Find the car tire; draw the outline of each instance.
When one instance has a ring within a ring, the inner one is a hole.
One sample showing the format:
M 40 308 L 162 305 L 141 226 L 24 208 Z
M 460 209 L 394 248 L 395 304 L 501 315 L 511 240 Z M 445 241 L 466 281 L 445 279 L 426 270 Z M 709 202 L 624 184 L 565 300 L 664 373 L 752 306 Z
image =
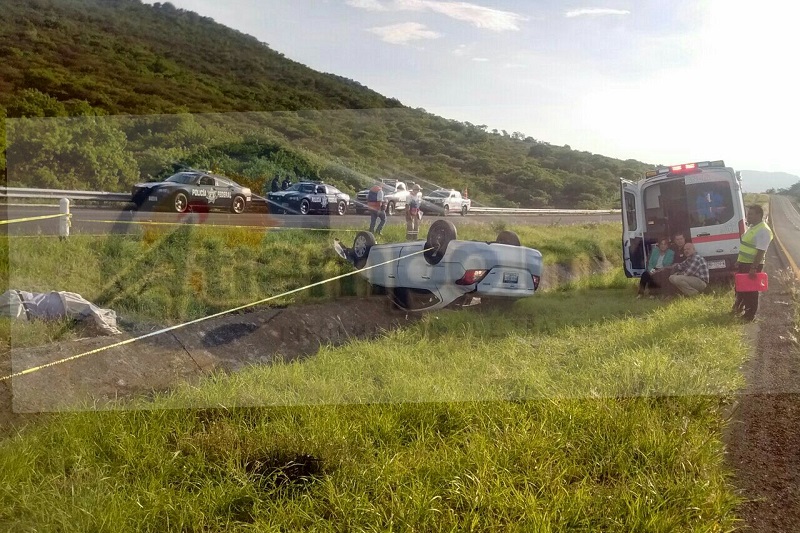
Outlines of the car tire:
M 346 214 L 347 210 L 347 205 L 345 201 L 339 201 L 337 205 L 337 212 L 339 216 L 343 216 Z
M 468 210 L 466 206 L 462 206 L 460 214 L 462 215 L 460 216 L 466 216 Z
M 520 240 L 517 234 L 515 232 L 504 230 L 498 233 L 496 240 L 497 243 L 517 246 L 521 246 Z
M 306 215 L 310 213 L 310 203 L 307 199 L 303 199 L 300 204 L 299 213 L 303 215 Z
M 445 217 L 449 215 L 449 211 L 450 211 L 449 205 L 445 204 L 443 208 L 443 216 L 445 216 Z
M 189 204 L 187 195 L 183 192 L 177 192 L 172 198 L 172 207 L 175 212 L 180 213 L 185 213 L 189 208 Z
M 361 269 L 366 265 L 370 249 L 377 243 L 374 236 L 371 232 L 365 231 L 359 231 L 354 238 L 353 250 L 354 260 L 354 265 L 357 269 Z
M 425 246 L 426 251 L 423 254 L 428 264 L 433 265 L 438 264 L 443 257 L 450 242 L 457 239 L 457 231 L 455 225 L 451 222 L 439 219 L 433 223 L 428 231 Z
M 387 208 L 386 212 L 388 216 L 393 216 L 395 213 L 395 203 L 393 202 L 389 202 L 387 206 Z
M 246 203 L 244 197 L 238 195 L 233 198 L 231 206 L 231 212 L 235 214 L 241 214 L 245 211 Z

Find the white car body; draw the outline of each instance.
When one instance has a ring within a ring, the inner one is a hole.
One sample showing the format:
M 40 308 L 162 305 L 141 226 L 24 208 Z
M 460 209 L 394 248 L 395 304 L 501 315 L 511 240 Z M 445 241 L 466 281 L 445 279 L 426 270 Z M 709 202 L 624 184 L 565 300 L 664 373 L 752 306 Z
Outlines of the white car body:
M 454 240 L 449 243 L 441 260 L 435 265 L 428 264 L 422 252 L 425 248 L 425 241 L 415 241 L 371 246 L 366 262 L 360 273 L 371 285 L 391 289 L 409 289 L 429 298 L 422 307 L 427 311 L 446 307 L 465 295 L 481 298 L 495 298 L 518 299 L 533 295 L 537 289 L 542 272 L 542 254 L 537 250 L 521 246 L 473 241 Z
M 463 198 L 460 192 L 454 189 L 439 189 L 423 197 L 423 211 L 427 210 L 429 211 L 433 210 L 445 215 L 452 213 L 458 213 L 465 215 L 471 206 L 471 200 Z

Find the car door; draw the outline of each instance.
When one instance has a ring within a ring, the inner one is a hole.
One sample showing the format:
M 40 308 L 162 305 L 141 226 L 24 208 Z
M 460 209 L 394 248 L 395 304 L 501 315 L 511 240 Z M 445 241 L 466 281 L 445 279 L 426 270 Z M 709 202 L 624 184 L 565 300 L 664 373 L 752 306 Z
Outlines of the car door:
M 216 179 L 217 199 L 217 206 L 223 208 L 227 209 L 231 208 L 234 196 L 236 192 L 236 188 L 233 183 L 220 179 Z
M 210 176 L 200 176 L 195 186 L 192 191 L 193 201 L 213 207 L 217 207 L 217 192 L 215 179 Z
M 641 204 L 640 188 L 636 183 L 620 178 L 620 190 L 622 205 L 622 211 L 623 233 L 622 244 L 625 273 L 627 277 L 640 277 L 646 269 L 646 259 L 644 239 L 644 232 L 645 226 Z

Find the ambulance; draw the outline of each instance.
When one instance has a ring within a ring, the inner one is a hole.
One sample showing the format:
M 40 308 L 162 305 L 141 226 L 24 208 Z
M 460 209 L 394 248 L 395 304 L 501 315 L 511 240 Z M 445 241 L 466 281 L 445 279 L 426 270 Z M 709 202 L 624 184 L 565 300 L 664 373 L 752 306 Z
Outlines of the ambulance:
M 725 165 L 723 160 L 688 163 L 654 169 L 645 173 L 644 179 L 634 182 L 620 178 L 623 232 L 622 245 L 626 277 L 640 277 L 646 269 L 649 255 L 655 249 L 660 237 L 668 237 L 672 244 L 676 233 L 683 233 L 687 241 L 694 244 L 697 252 L 706 259 L 711 276 L 732 275 L 739 251 L 740 239 L 745 230 L 745 211 L 740 173 Z

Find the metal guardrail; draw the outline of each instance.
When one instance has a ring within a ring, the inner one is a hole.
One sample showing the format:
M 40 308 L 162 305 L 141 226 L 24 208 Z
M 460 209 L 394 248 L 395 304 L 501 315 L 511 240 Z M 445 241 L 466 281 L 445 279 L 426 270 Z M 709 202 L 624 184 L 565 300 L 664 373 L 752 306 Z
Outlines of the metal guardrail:
M 468 213 L 483 214 L 535 214 L 544 215 L 573 214 L 577 215 L 584 214 L 619 214 L 622 210 L 587 210 L 565 209 L 544 209 L 510 208 L 476 207 L 473 207 L 468 210 Z
M 0 198 L 55 199 L 67 198 L 71 200 L 80 200 L 106 202 L 120 202 L 127 203 L 132 201 L 130 193 L 117 193 L 98 191 L 80 191 L 45 189 L 0 187 Z M 476 206 L 470 208 L 468 213 L 475 214 L 488 214 L 509 215 L 520 214 L 543 215 L 578 215 L 601 214 L 617 214 L 622 211 L 617 209 L 605 210 L 551 209 L 504 208 L 494 207 L 482 207 Z M 268 202 L 266 198 L 253 194 L 253 205 L 265 209 Z
M 94 191 L 79 191 L 29 188 L 18 188 L 0 187 L 0 197 L 13 198 L 56 199 L 67 198 L 72 200 L 76 199 L 102 201 L 131 202 L 131 194 Z

